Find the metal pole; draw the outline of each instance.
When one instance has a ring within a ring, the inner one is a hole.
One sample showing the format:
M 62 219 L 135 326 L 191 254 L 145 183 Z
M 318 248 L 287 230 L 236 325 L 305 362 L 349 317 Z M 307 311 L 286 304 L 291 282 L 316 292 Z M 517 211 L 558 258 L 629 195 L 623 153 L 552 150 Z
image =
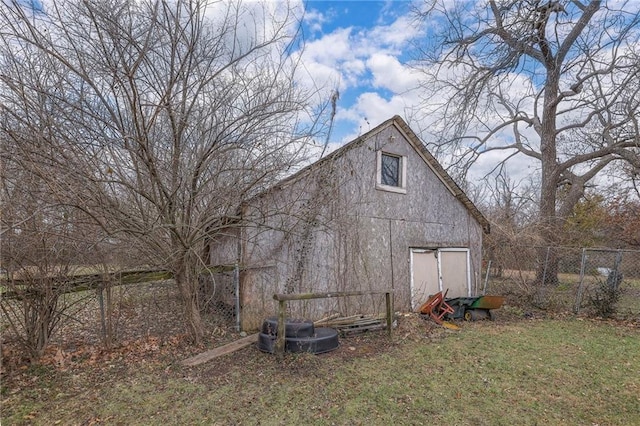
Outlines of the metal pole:
M 235 264 L 234 273 L 235 295 L 235 307 L 236 331 L 240 331 L 241 327 L 241 323 L 240 300 L 240 292 L 239 285 L 240 287 L 239 272 L 239 264 L 237 263 Z
M 490 271 L 492 260 L 489 260 L 488 262 L 486 274 L 484 283 L 482 295 L 486 295 L 486 290 L 488 282 Z
M 576 295 L 576 300 L 574 308 L 574 313 L 577 314 L 579 313 L 581 302 L 582 302 L 583 292 L 584 276 L 587 256 L 586 253 L 586 248 L 582 248 L 582 255 L 579 281 L 577 294 Z

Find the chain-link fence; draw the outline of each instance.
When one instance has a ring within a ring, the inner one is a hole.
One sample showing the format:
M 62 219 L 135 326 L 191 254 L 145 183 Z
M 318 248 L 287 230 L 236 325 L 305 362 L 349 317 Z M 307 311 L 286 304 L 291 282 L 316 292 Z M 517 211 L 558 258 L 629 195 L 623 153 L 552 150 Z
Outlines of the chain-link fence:
M 485 265 L 489 268 L 489 291 L 505 292 L 521 298 L 521 302 L 538 307 L 559 309 L 597 316 L 608 316 L 617 315 L 623 317 L 640 315 L 640 251 L 602 248 L 546 247 L 518 246 L 502 247 L 499 255 L 486 261 Z
M 600 249 L 584 249 L 582 252 L 580 277 L 577 289 L 574 311 L 578 313 L 586 308 L 592 310 L 596 315 L 607 316 L 617 314 L 626 316 L 640 314 L 640 251 L 628 250 Z
M 157 281 L 124 285 L 115 285 L 93 289 L 63 293 L 49 306 L 35 300 L 39 295 L 33 293 L 3 297 L 0 300 L 2 314 L 0 320 L 1 339 L 3 343 L 27 343 L 34 331 L 34 327 L 50 327 L 54 330 L 48 342 L 53 344 L 96 345 L 102 343 L 109 346 L 150 336 L 155 336 L 162 339 L 172 336 L 186 333 L 182 313 L 180 295 L 173 280 L 159 280 Z M 57 314 L 58 318 L 49 319 L 35 316 L 33 308 L 29 309 L 30 305 L 49 308 L 50 315 Z
M 222 326 L 235 328 L 236 330 L 240 330 L 240 309 L 239 276 L 240 272 L 239 268 L 236 264 L 235 266 L 219 267 L 217 271 L 212 271 L 200 276 L 200 294 L 202 306 L 205 313 L 212 321 Z

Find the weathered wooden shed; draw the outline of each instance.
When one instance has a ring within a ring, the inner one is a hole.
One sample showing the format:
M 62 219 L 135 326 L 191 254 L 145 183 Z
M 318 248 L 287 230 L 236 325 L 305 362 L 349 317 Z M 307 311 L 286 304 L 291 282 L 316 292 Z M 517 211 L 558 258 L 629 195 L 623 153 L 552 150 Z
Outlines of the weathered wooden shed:
M 211 265 L 237 265 L 237 272 L 228 284 L 236 288 L 242 329 L 256 328 L 265 316 L 274 314 L 273 293 L 355 291 L 393 289 L 395 310 L 408 311 L 416 309 L 433 293 L 448 289 L 449 297 L 474 296 L 481 283 L 481 250 L 483 233 L 490 231 L 488 221 L 430 153 L 416 135 L 400 117 L 396 116 L 243 204 L 240 221 L 232 234 L 211 242 L 209 253 Z M 331 306 L 317 302 L 300 314 L 313 319 L 330 310 L 340 310 L 343 300 L 330 301 L 337 306 Z M 351 302 L 350 310 L 381 312 L 378 300 L 363 298 Z

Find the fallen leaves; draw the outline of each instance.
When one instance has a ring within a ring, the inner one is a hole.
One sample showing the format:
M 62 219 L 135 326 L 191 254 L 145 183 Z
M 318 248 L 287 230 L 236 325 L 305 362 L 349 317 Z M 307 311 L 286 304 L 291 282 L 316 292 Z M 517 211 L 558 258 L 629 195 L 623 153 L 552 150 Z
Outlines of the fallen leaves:
M 111 361 L 122 361 L 130 363 L 147 362 L 157 362 L 161 356 L 173 356 L 179 348 L 189 347 L 189 340 L 187 335 L 183 334 L 164 339 L 154 336 L 149 336 L 139 339 L 122 342 L 109 350 L 99 345 L 76 345 L 66 350 L 59 346 L 50 346 L 40 360 L 39 364 L 54 367 L 60 371 L 65 371 L 83 366 L 108 366 Z

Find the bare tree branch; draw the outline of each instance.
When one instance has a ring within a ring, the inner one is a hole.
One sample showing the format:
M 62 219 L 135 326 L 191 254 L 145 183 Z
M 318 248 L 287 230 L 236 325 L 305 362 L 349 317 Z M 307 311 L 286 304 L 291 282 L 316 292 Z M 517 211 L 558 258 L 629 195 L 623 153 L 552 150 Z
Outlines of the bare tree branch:
M 584 192 L 584 187 L 601 173 L 617 164 L 636 164 L 638 156 L 638 138 L 640 55 L 640 9 L 637 4 L 594 0 L 583 2 L 575 0 L 538 0 L 510 1 L 488 0 L 484 2 L 455 3 L 440 2 L 417 16 L 426 20 L 434 20 L 445 27 L 439 43 L 430 43 L 416 63 L 424 72 L 425 105 L 421 108 L 429 112 L 440 153 L 451 155 L 445 161 L 465 173 L 478 158 L 487 152 L 504 151 L 508 153 L 494 170 L 499 169 L 518 153 L 538 161 L 540 165 L 540 199 L 539 218 L 544 240 L 551 245 L 560 237 L 562 224 Z M 565 181 L 571 184 L 570 196 L 557 197 Z M 432 99 L 438 99 L 442 108 L 432 108 Z

